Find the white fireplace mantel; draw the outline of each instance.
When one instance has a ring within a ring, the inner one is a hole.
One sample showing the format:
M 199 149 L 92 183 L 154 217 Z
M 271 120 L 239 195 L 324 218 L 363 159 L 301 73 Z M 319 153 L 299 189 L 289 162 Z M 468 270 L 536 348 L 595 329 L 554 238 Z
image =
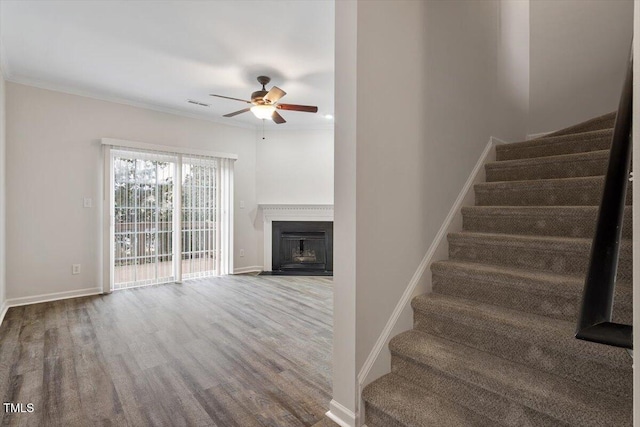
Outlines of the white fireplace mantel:
M 323 204 L 316 205 L 314 204 L 259 204 L 259 207 L 262 211 L 264 226 L 264 271 L 272 271 L 272 225 L 273 221 L 333 221 L 334 218 L 333 205 Z

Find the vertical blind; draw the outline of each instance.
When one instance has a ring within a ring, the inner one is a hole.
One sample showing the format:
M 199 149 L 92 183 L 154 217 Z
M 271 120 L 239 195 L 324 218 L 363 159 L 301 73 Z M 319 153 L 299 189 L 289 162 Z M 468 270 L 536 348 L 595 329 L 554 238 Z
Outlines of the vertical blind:
M 125 151 L 113 151 L 113 233 L 114 249 L 113 260 L 114 266 L 113 289 L 116 289 L 175 281 L 173 243 L 173 217 L 174 213 L 173 192 L 175 177 L 174 156 L 167 154 L 155 152 Z
M 233 169 L 234 159 L 150 150 L 145 150 L 108 146 L 111 170 L 105 176 L 110 176 L 110 214 L 111 218 L 110 289 L 112 290 L 233 273 L 233 221 L 232 217 L 233 195 Z

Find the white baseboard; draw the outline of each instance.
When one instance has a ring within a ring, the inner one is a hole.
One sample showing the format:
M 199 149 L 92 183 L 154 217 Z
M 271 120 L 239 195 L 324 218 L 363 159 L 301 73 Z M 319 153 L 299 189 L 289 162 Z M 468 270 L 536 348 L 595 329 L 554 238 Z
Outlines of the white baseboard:
M 419 284 L 424 284 L 430 291 L 431 283 L 431 277 L 429 273 L 430 264 L 441 257 L 446 258 L 448 251 L 448 243 L 446 237 L 448 233 L 462 230 L 462 219 L 461 208 L 466 205 L 471 206 L 475 204 L 474 184 L 485 181 L 484 164 L 495 159 L 495 146 L 506 142 L 492 136 L 488 142 L 460 192 L 431 244 L 397 304 L 375 344 L 363 365 L 357 377 L 358 381 L 358 396 L 360 396 L 365 385 L 376 379 L 369 377 L 372 372 L 380 374 L 380 369 L 372 369 L 380 357 L 383 349 L 387 348 L 392 332 L 395 328 L 401 314 L 409 305 Z M 357 411 L 359 416 L 364 416 L 361 403 Z M 384 371 L 389 373 L 390 367 L 385 366 Z
M 102 288 L 87 288 L 78 290 L 59 292 L 25 297 L 13 298 L 9 299 L 4 303 L 8 307 L 14 307 L 45 302 L 49 302 L 58 300 L 102 294 L 103 292 Z
M 0 325 L 1 325 L 7 312 L 9 307 L 6 301 L 0 306 Z
M 358 427 L 356 423 L 356 417 L 354 413 L 350 410 L 341 404 L 334 400 L 331 400 L 330 405 L 330 409 L 325 415 L 330 419 L 337 424 L 342 427 Z M 366 427 L 365 425 L 360 427 Z
M 263 270 L 263 266 L 250 266 L 246 267 L 235 268 L 232 274 L 242 274 L 254 272 L 262 272 Z

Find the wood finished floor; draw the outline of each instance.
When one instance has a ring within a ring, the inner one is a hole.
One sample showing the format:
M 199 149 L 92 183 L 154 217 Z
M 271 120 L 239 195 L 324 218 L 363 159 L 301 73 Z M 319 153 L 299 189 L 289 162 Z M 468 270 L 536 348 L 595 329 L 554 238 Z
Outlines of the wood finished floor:
M 7 414 L 0 410 L 1 425 L 49 426 L 75 426 L 124 425 L 257 427 L 311 426 L 322 420 L 331 398 L 332 279 L 323 277 L 247 276 L 242 275 L 190 281 L 180 285 L 163 285 L 115 292 L 110 295 L 80 298 L 13 308 L 9 310 L 0 329 L 0 389 L 4 402 L 34 403 L 34 413 Z

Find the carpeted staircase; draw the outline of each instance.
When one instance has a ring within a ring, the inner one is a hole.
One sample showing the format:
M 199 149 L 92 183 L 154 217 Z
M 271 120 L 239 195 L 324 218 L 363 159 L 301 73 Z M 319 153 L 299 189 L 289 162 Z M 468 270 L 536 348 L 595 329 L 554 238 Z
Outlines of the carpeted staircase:
M 476 206 L 463 208 L 463 232 L 449 234 L 449 259 L 432 263 L 433 293 L 417 296 L 412 302 L 414 313 L 414 329 L 394 337 L 389 344 L 392 355 L 392 372 L 369 384 L 363 391 L 367 427 L 446 426 L 627 426 L 632 424 L 632 359 L 625 350 L 577 340 L 574 336 L 582 290 L 610 146 L 615 117 L 612 113 L 535 140 L 497 146 L 496 161 L 486 165 L 486 182 L 475 186 Z M 632 316 L 631 201 L 629 188 L 618 271 L 614 320 L 630 324 Z

